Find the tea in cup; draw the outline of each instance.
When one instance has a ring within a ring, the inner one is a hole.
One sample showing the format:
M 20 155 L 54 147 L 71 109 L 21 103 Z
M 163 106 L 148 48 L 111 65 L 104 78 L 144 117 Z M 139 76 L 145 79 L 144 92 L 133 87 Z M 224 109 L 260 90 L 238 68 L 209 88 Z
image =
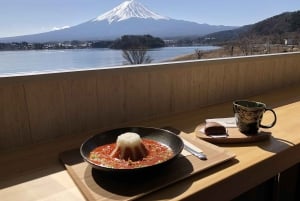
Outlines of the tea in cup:
M 277 119 L 276 114 L 272 109 L 266 107 L 266 104 L 260 102 L 244 100 L 238 100 L 233 102 L 233 107 L 234 113 L 236 120 L 237 126 L 242 133 L 250 135 L 253 134 L 257 134 L 259 128 L 269 128 L 273 127 L 276 123 Z M 262 125 L 261 123 L 263 116 L 263 114 L 267 111 L 269 111 L 273 113 L 274 119 L 272 123 L 268 125 Z

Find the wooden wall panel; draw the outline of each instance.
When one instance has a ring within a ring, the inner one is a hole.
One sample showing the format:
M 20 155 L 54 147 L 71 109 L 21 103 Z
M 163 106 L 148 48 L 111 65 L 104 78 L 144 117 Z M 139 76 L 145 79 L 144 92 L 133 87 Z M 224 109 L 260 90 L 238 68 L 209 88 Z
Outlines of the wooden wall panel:
M 251 72 L 249 75 L 249 67 L 247 63 L 242 61 L 240 61 L 240 63 L 238 65 L 239 70 L 238 73 L 238 78 L 237 83 L 236 83 L 238 88 L 237 93 L 237 99 L 240 99 L 244 97 L 249 93 L 250 95 L 249 87 L 249 83 L 251 83 L 251 79 L 250 78 L 252 77 Z
M 149 100 L 149 88 L 150 84 L 149 83 L 149 75 L 147 71 L 141 71 L 137 70 L 139 71 L 127 72 L 124 75 L 124 98 L 125 102 L 124 103 L 125 121 L 131 122 L 132 121 L 145 119 L 145 118 L 149 117 L 149 111 L 150 107 Z
M 176 113 L 184 111 L 183 108 L 189 109 L 190 107 L 191 96 L 190 98 L 191 91 L 191 84 L 190 80 L 191 72 L 187 71 L 184 67 L 182 68 L 175 68 L 177 69 L 174 71 L 169 72 L 172 76 L 172 81 L 171 92 L 172 112 Z
M 161 68 L 157 68 L 152 71 L 149 72 L 149 99 L 146 101 L 150 103 L 149 108 L 149 116 L 154 117 L 159 115 L 163 115 L 171 113 L 172 109 L 172 90 L 170 90 L 172 86 L 172 77 L 168 69 Z
M 135 67 L 96 70 L 88 71 L 26 76 L 20 77 L 0 78 L 0 150 L 4 150 L 21 145 L 29 144 L 63 135 L 77 134 L 95 129 L 117 127 L 127 123 L 191 110 L 226 101 L 245 98 L 265 92 L 272 89 L 283 87 L 300 82 L 300 53 L 289 54 L 271 55 L 255 57 L 244 57 L 228 59 L 204 60 L 151 65 Z
M 274 64 L 277 68 L 277 71 L 273 70 L 274 75 L 273 82 L 278 86 L 286 86 L 291 84 L 298 83 L 300 80 L 300 75 L 299 77 L 300 69 L 300 55 L 297 53 L 293 53 L 295 54 L 290 54 L 282 55 L 273 58 Z
M 272 81 L 273 75 L 272 71 L 275 69 L 273 69 L 274 65 L 274 61 L 268 61 L 261 59 L 256 65 L 254 70 L 253 77 L 253 82 L 249 84 L 252 85 L 253 85 L 253 89 L 252 93 L 254 94 L 261 93 L 269 89 L 271 89 L 274 87 Z M 251 65 L 250 61 L 249 64 L 250 65 Z
M 16 148 L 17 146 L 32 143 L 32 137 L 30 132 L 30 128 L 26 100 L 23 85 L 0 85 L 0 150 L 3 149 Z
M 300 81 L 300 75 L 299 77 L 300 67 L 300 56 L 299 56 L 294 59 L 294 58 L 287 59 L 286 62 L 286 70 L 288 73 L 289 74 L 288 79 L 290 82 L 288 83 L 296 83 Z
M 109 71 L 97 72 L 97 102 L 98 108 L 97 112 L 99 117 L 96 121 L 98 122 L 98 127 L 106 127 L 115 125 L 121 122 L 125 122 L 125 115 L 126 117 L 125 108 L 125 92 L 124 88 L 125 88 L 124 84 L 125 74 L 124 70 L 117 71 L 113 70 L 114 71 Z
M 225 92 L 224 85 L 224 80 L 225 70 L 223 65 L 217 65 L 209 64 L 208 67 L 209 71 L 207 75 L 208 77 L 208 81 L 207 85 L 208 89 L 207 98 L 207 103 L 210 104 L 210 105 L 215 103 L 218 102 L 218 103 L 224 101 L 223 97 Z
M 62 85 L 63 95 L 63 100 L 64 108 L 67 122 L 67 134 L 75 134 L 81 133 L 87 130 L 91 130 L 97 128 L 98 124 L 97 120 L 99 120 L 98 110 L 97 89 L 97 76 L 91 73 L 90 75 L 82 77 L 77 78 L 73 76 L 67 76 L 67 78 L 58 82 Z
M 198 64 L 191 69 L 190 81 L 191 79 L 191 96 L 190 94 L 191 102 L 191 107 L 190 109 L 198 108 L 203 106 L 208 105 L 208 97 L 209 87 L 207 87 L 207 85 L 209 78 L 208 74 L 209 72 L 209 66 Z
M 286 68 L 283 67 L 286 66 L 286 60 L 278 59 L 274 59 L 274 60 L 271 66 L 271 72 L 268 72 L 272 74 L 272 78 L 271 82 L 273 87 L 282 87 L 289 83 L 287 81 L 287 80 L 283 83 L 281 78 L 283 77 L 287 77 L 289 76 Z
M 226 63 L 224 67 L 224 85 L 223 89 L 224 91 L 223 95 L 225 100 L 231 100 L 233 97 L 240 98 L 239 95 L 238 90 L 239 74 L 239 67 L 237 63 L 231 64 Z
M 25 90 L 27 102 L 28 116 L 30 124 L 31 134 L 33 141 L 39 141 L 49 139 L 50 136 L 54 137 L 67 134 L 67 130 L 68 126 L 66 117 L 64 93 L 61 83 L 55 79 L 44 79 L 38 80 L 38 79 L 31 82 L 25 83 Z
M 247 61 L 245 72 L 245 74 L 244 76 L 247 81 L 244 86 L 245 87 L 244 90 L 246 90 L 246 94 L 255 95 L 253 94 L 260 93 L 261 91 L 259 87 L 263 86 L 265 83 L 264 84 L 264 79 L 269 79 L 269 76 L 267 75 L 263 75 L 265 76 L 263 80 L 261 74 L 263 73 L 262 70 L 263 63 L 260 61 L 256 62 L 254 65 Z

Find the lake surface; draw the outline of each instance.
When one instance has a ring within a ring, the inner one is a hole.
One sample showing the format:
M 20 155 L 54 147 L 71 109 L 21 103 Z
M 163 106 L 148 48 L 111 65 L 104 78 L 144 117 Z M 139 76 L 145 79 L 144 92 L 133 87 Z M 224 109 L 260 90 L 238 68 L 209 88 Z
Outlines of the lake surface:
M 17 51 L 0 51 L 0 76 L 10 76 L 14 74 L 29 74 L 53 72 L 62 72 L 66 71 L 90 69 L 109 68 L 116 66 L 123 66 L 126 61 L 122 56 L 122 50 L 115 50 L 104 48 L 100 48 L 98 49 L 80 49 L 58 50 L 39 50 Z M 205 51 L 217 49 L 220 47 L 210 46 L 192 46 L 188 47 L 166 47 L 149 50 L 148 53 L 152 60 L 152 63 L 156 63 L 163 62 L 181 55 L 192 54 L 194 53 L 196 49 Z

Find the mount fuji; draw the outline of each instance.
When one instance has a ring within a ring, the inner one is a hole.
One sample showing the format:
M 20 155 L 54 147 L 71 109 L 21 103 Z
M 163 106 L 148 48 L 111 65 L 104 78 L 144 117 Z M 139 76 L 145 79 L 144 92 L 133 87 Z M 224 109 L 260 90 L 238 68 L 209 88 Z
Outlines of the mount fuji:
M 0 42 L 20 42 L 24 41 L 29 42 L 35 42 L 64 41 L 79 40 L 83 41 L 92 40 L 114 40 L 124 35 L 143 35 L 147 34 L 163 38 L 190 36 L 200 36 L 215 32 L 234 29 L 238 27 L 226 26 L 221 25 L 219 26 L 215 25 L 201 24 L 194 22 L 174 19 L 160 15 L 150 10 L 137 1 L 135 0 L 129 0 L 131 1 L 126 1 L 109 11 L 95 18 L 83 23 L 68 28 L 47 32 L 36 34 L 12 37 L 0 38 Z

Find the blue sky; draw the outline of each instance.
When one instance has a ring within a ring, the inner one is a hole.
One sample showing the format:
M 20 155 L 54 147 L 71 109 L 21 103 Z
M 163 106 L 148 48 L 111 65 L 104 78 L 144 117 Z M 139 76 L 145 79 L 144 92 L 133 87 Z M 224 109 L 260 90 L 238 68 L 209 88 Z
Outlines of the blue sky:
M 66 26 L 73 26 L 94 18 L 113 8 L 123 2 L 122 0 L 1 0 L 0 5 L 0 37 L 4 37 L 45 32 Z M 137 0 L 149 9 L 161 15 L 167 16 L 172 18 L 185 20 L 214 25 L 221 25 L 240 26 L 255 23 L 259 21 L 283 12 L 300 10 L 300 0 L 214 0 L 207 1 L 201 0 Z

